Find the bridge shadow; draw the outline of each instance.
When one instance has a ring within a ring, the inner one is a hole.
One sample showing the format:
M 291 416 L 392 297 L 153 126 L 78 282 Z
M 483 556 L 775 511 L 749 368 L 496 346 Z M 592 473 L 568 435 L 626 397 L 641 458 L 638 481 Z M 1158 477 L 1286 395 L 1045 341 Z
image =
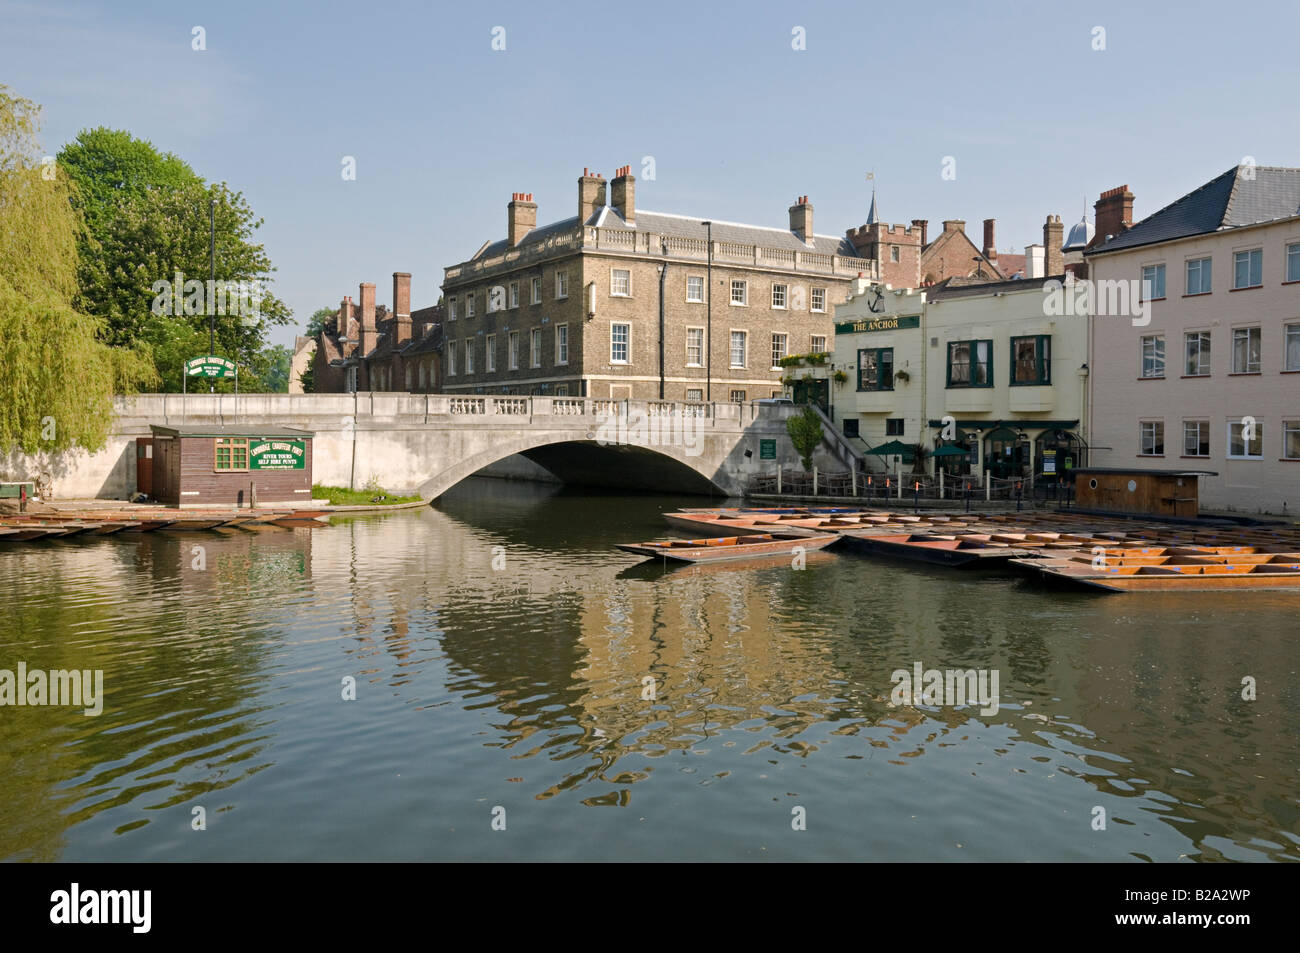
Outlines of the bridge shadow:
M 718 486 L 688 465 L 651 447 L 631 445 L 602 445 L 592 442 L 571 441 L 546 445 L 524 451 L 520 454 L 541 466 L 567 485 L 642 490 L 670 493 L 698 494 L 716 496 L 722 492 Z

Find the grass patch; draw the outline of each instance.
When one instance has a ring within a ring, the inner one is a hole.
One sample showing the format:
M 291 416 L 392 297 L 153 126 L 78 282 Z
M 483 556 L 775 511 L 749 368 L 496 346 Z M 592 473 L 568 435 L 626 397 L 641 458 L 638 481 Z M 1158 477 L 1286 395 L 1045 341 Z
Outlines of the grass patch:
M 339 487 L 313 484 L 311 496 L 315 500 L 324 500 L 336 505 L 394 505 L 421 501 L 419 495 L 407 496 L 399 496 L 391 494 L 381 488 L 374 487 L 355 490 Z

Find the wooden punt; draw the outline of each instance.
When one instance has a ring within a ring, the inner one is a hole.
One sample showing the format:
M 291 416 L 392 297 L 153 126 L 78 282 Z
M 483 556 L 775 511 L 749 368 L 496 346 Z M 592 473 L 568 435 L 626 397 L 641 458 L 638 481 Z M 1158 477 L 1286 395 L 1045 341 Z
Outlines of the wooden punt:
M 1092 554 L 1080 553 L 1070 557 L 1049 559 L 1012 559 L 1011 564 L 1040 574 L 1046 581 L 1070 583 L 1112 591 L 1203 591 L 1237 589 L 1300 589 L 1300 552 L 1258 551 L 1274 547 L 1245 547 L 1237 545 L 1218 547 L 1168 547 L 1137 555 L 1129 551 L 1107 551 L 1103 565 L 1094 565 Z
M 861 533 L 849 530 L 840 535 L 845 541 L 845 548 L 878 556 L 887 556 L 954 567 L 962 567 L 978 564 L 985 565 L 1027 555 L 1029 551 L 1002 542 L 969 538 L 964 535 L 949 535 L 933 533 L 915 533 L 893 534 Z
M 782 533 L 724 537 L 711 537 L 699 539 L 658 541 L 617 545 L 616 549 L 649 558 L 696 564 L 710 564 L 724 561 L 792 556 L 797 547 L 806 552 L 821 550 L 836 542 L 840 537 L 828 534 L 812 536 Z
M 303 510 L 282 514 L 278 514 L 269 520 L 272 524 L 287 528 L 320 526 L 329 522 L 329 512 L 321 510 Z

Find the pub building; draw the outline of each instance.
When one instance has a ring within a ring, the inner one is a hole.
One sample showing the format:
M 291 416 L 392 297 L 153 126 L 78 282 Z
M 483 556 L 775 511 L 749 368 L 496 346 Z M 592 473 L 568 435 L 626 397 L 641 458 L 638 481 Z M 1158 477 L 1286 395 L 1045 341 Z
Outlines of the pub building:
M 1087 320 L 1079 317 L 1055 317 L 1044 312 L 1044 279 L 942 285 L 924 289 L 899 289 L 859 278 L 847 302 L 836 307 L 833 363 L 811 373 L 828 377 L 824 409 L 848 439 L 857 438 L 871 469 L 895 472 L 913 467 L 913 448 L 919 444 L 926 450 L 925 470 L 932 476 L 941 467 L 949 476 L 1067 482 L 1070 470 L 1086 464 L 1088 442 L 1081 426 L 1087 377 Z
M 175 427 L 151 424 L 152 437 L 137 440 L 137 489 L 156 501 L 181 508 L 311 506 L 312 444 L 314 432 L 288 427 L 261 427 L 201 425 Z

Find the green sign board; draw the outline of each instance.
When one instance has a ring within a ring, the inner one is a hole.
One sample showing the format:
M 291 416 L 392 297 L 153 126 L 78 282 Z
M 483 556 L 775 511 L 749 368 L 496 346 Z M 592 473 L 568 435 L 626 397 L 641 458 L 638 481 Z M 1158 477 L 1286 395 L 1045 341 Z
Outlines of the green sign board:
M 909 316 L 891 316 L 875 318 L 865 318 L 853 321 L 835 322 L 835 334 L 850 334 L 920 328 L 920 315 Z
M 236 377 L 237 373 L 236 365 L 227 359 L 213 355 L 193 358 L 185 362 L 184 371 L 187 377 L 223 378 Z
M 760 439 L 760 460 L 776 460 L 776 439 Z
M 263 440 L 261 441 L 250 441 L 249 456 L 251 470 L 290 470 L 305 469 L 305 440 Z

